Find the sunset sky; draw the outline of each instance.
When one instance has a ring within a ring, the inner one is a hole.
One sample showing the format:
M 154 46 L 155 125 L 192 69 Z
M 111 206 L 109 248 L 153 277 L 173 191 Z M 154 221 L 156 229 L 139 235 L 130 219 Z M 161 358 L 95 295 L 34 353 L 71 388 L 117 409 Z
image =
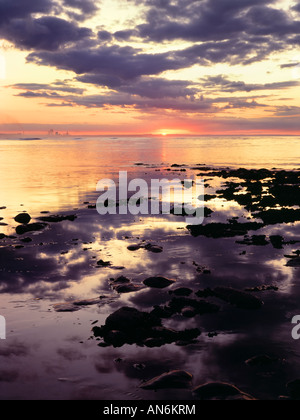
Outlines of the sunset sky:
M 300 2 L 289 0 L 30 0 L 0 0 L 0 86 L 1 90 L 0 117 L 0 132 L 28 132 L 45 133 L 51 129 L 62 132 L 97 134 L 300 134 Z

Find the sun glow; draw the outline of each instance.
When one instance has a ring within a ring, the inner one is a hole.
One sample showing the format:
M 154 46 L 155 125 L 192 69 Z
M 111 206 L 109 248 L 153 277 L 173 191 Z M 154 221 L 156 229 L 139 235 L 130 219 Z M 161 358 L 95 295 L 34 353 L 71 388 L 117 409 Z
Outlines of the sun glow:
M 167 136 L 178 135 L 187 135 L 192 133 L 188 130 L 178 129 L 160 129 L 154 132 L 153 131 L 153 135 L 157 135 L 165 137 Z

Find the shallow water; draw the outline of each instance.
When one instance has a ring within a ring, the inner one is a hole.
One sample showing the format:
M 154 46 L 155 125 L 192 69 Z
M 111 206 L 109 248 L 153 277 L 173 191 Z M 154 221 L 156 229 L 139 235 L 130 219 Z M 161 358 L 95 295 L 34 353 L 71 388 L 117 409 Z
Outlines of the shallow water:
M 243 236 L 216 239 L 202 236 L 193 237 L 187 229 L 184 217 L 169 215 L 146 216 L 118 215 L 100 216 L 95 209 L 86 207 L 97 200 L 96 185 L 99 179 L 108 177 L 117 180 L 119 170 L 128 170 L 130 178 L 139 177 L 147 180 L 163 177 L 184 179 L 200 172 L 192 169 L 197 164 L 218 167 L 277 168 L 293 169 L 299 166 L 298 137 L 264 138 L 148 139 L 129 139 L 87 138 L 79 140 L 61 138 L 36 141 L 0 140 L 1 189 L 0 216 L 7 225 L 1 226 L 0 232 L 16 237 L 0 240 L 0 314 L 5 316 L 7 324 L 7 340 L 0 340 L 0 399 L 193 399 L 190 390 L 145 391 L 138 387 L 141 382 L 172 369 L 183 369 L 193 374 L 194 387 L 209 381 L 227 381 L 258 398 L 275 399 L 286 393 L 285 383 L 300 376 L 299 342 L 292 339 L 292 317 L 300 314 L 299 297 L 300 268 L 289 267 L 285 256 L 300 248 L 298 243 L 285 245 L 278 250 L 269 243 L 263 246 L 237 243 Z M 103 325 L 108 315 L 125 305 L 149 312 L 156 305 L 167 304 L 171 298 L 170 291 L 182 286 L 196 291 L 221 285 L 242 289 L 263 285 L 275 285 L 280 289 L 255 293 L 265 303 L 259 311 L 242 310 L 220 301 L 220 313 L 185 318 L 177 315 L 163 321 L 164 326 L 178 330 L 198 327 L 202 333 L 195 343 L 183 346 L 168 344 L 158 348 L 125 345 L 119 348 L 99 347 L 91 331 L 93 325 Z M 16 223 L 12 218 L 25 209 L 35 219 L 41 216 L 40 212 L 76 214 L 76 220 L 50 224 L 44 230 L 19 236 L 15 234 Z M 139 285 L 148 277 L 158 275 L 176 279 L 176 284 L 163 290 L 144 288 L 137 292 L 119 295 L 110 287 L 109 278 L 127 276 Z M 238 216 L 240 222 L 246 222 L 251 213 L 236 202 L 218 198 L 206 203 L 214 212 L 204 223 L 224 222 Z M 281 235 L 287 241 L 300 241 L 300 226 L 298 222 L 269 225 L 248 235 Z M 95 298 L 101 295 L 108 296 L 99 304 L 81 307 L 77 312 L 56 312 L 54 305 L 61 302 Z M 248 359 L 261 353 L 277 359 L 271 366 L 250 367 L 244 363 Z M 132 252 L 126 247 L 144 241 L 164 247 L 162 253 L 155 254 L 143 249 Z M 207 175 L 207 193 L 213 194 L 227 180 Z M 185 173 L 169 169 L 174 163 L 187 165 Z M 96 263 L 99 259 L 112 262 L 112 267 L 99 268 Z M 32 242 L 20 242 L 27 235 Z M 208 333 L 218 333 L 211 338 Z

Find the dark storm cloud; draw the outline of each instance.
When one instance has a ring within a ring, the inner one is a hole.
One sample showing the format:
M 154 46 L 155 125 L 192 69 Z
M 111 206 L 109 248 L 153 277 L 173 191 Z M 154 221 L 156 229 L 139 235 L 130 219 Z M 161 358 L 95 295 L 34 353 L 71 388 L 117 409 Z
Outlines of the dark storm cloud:
M 298 2 L 294 7 L 293 5 L 292 10 L 296 11 L 300 13 L 300 2 Z
M 83 21 L 90 17 L 92 17 L 99 9 L 97 2 L 98 1 L 92 0 L 64 0 L 63 5 L 65 10 L 64 11 L 72 18 L 73 18 L 78 21 Z
M 151 111 L 160 110 L 181 111 L 189 113 L 211 113 L 218 112 L 218 109 L 214 107 L 212 103 L 208 101 L 204 101 L 201 99 L 188 99 L 184 97 L 172 98 L 169 97 L 165 98 L 148 98 L 117 92 L 112 92 L 105 95 L 86 95 L 79 97 L 74 97 L 70 98 L 73 104 L 74 104 L 88 108 L 102 108 L 114 106 L 123 107 L 127 108 L 128 107 L 143 111 L 144 110 Z
M 61 46 L 70 42 L 75 42 L 92 36 L 92 31 L 87 28 L 80 28 L 75 24 L 59 18 L 51 16 L 47 16 L 36 19 L 27 18 L 29 19 L 14 19 L 8 23 L 1 26 L 0 31 L 0 35 L 7 40 L 13 43 L 21 49 L 50 50 L 56 50 Z
M 109 78 L 114 77 L 126 80 L 132 79 L 144 75 L 150 75 L 159 74 L 167 70 L 173 70 L 182 68 L 185 59 L 175 57 L 170 53 L 147 54 L 128 46 L 122 47 L 116 45 L 108 46 L 103 45 L 97 48 L 89 49 L 81 49 L 71 48 L 60 51 L 51 52 L 45 51 L 30 54 L 27 58 L 27 62 L 32 62 L 41 65 L 49 65 L 60 69 L 73 71 L 77 74 L 92 74 L 107 75 Z
M 194 41 L 223 40 L 246 31 L 251 23 L 247 14 L 250 9 L 256 6 L 270 4 L 273 0 L 216 0 L 184 1 L 178 0 L 174 2 L 168 1 L 145 1 L 149 8 L 146 17 L 146 23 L 138 26 L 139 30 L 142 37 L 147 37 L 153 40 L 158 41 L 177 39 L 182 39 Z
M 85 90 L 85 89 L 75 87 L 71 87 L 66 84 L 67 83 L 59 82 L 54 82 L 53 85 L 37 83 L 20 83 L 9 86 L 18 89 L 23 89 L 29 91 L 56 91 L 70 93 L 78 94 L 82 94 Z
M 7 24 L 13 19 L 17 18 L 21 18 L 25 19 L 32 14 L 37 13 L 49 13 L 54 3 L 50 0 L 0 0 L 0 28 L 3 23 Z
M 92 38 L 93 34 L 91 30 L 87 28 L 78 26 L 76 22 L 72 22 L 53 15 L 58 15 L 64 12 L 70 17 L 74 17 L 78 21 L 82 21 L 96 12 L 98 9 L 92 0 L 64 0 L 63 4 L 52 0 L 0 0 L 0 38 L 5 39 L 13 43 L 17 47 L 21 49 L 50 50 L 54 50 L 69 43 L 73 43 L 88 38 Z M 77 10 L 77 14 L 71 11 Z
M 277 3 L 273 0 L 207 0 L 193 1 L 145 0 L 144 4 L 148 7 L 145 17 L 146 22 L 137 27 L 141 38 L 156 42 L 182 40 L 203 43 L 194 45 L 191 49 L 187 49 L 186 53 L 198 57 L 201 64 L 205 64 L 205 60 L 211 63 L 228 61 L 233 64 L 240 63 L 248 64 L 254 61 L 260 61 L 275 51 L 281 51 L 300 42 L 297 36 L 300 34 L 300 21 L 293 18 L 289 12 L 271 5 Z
M 124 81 L 119 77 L 115 77 L 108 75 L 106 76 L 94 74 L 77 77 L 77 80 L 81 82 L 94 84 L 101 86 L 105 85 L 112 89 L 117 89 L 122 92 L 149 98 L 164 98 L 168 97 L 171 98 L 193 96 L 198 92 L 198 88 L 192 87 L 194 83 L 180 80 L 170 80 L 162 78 L 144 77 L 138 78 L 131 81 Z
M 209 76 L 202 79 L 203 87 L 208 89 L 212 89 L 219 92 L 231 92 L 229 93 L 238 92 L 247 92 L 265 90 L 275 90 L 282 89 L 299 86 L 300 82 L 296 81 L 275 82 L 271 83 L 263 84 L 248 84 L 242 81 L 230 81 L 227 77 L 222 75 L 216 76 Z

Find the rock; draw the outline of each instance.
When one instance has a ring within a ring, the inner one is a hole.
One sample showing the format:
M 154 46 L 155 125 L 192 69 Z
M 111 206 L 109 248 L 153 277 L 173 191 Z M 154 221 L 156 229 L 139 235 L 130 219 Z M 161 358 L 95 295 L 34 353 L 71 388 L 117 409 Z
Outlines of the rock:
M 278 360 L 278 359 L 270 357 L 271 356 L 265 355 L 257 355 L 259 356 L 255 356 L 245 361 L 246 364 L 251 367 L 262 367 L 269 366 L 279 361 Z
M 140 385 L 140 388 L 147 390 L 171 389 L 186 389 L 190 388 L 192 384 L 192 380 L 193 376 L 189 373 L 185 371 L 177 370 L 173 370 L 175 371 L 168 372 L 154 378 Z
M 252 295 L 235 289 L 224 287 L 218 287 L 212 290 L 214 296 L 239 308 L 244 309 L 259 309 L 263 306 L 263 302 L 259 299 Z
M 123 307 L 114 313 L 109 316 L 106 320 L 105 326 L 110 329 L 113 330 L 129 331 L 136 328 L 150 328 L 154 326 L 161 326 L 161 321 L 157 318 L 150 314 L 145 312 L 141 312 L 134 308 L 128 307 Z
M 300 400 L 300 379 L 296 379 L 296 380 L 291 381 L 288 383 L 287 383 L 286 387 L 290 396 L 293 400 Z
M 97 266 L 100 267 L 108 267 L 112 265 L 111 262 L 107 261 L 106 262 L 102 260 L 100 260 L 97 262 Z
M 151 312 L 151 314 L 160 318 L 169 318 L 174 314 L 169 308 L 160 306 L 154 306 L 154 308 Z
M 98 304 L 102 301 L 101 300 L 100 298 L 94 298 L 92 299 L 88 299 L 72 301 L 75 306 L 88 306 Z
M 285 223 L 293 223 L 300 220 L 300 209 L 280 208 L 282 209 L 271 209 L 256 213 L 253 215 L 257 218 L 260 218 L 265 224 L 270 225 Z
M 186 297 L 190 296 L 193 292 L 191 289 L 182 287 L 183 288 L 178 288 L 174 290 L 169 292 L 170 294 L 174 294 L 176 296 L 182 296 Z
M 24 243 L 28 243 L 32 242 L 32 238 L 28 237 L 27 237 L 20 240 Z
M 269 243 L 266 239 L 266 235 L 253 235 L 251 238 L 247 238 L 242 241 L 236 241 L 236 243 L 241 244 L 249 245 L 262 246 L 268 245 Z
M 276 286 L 270 285 L 261 285 L 263 286 L 258 286 L 250 288 L 246 288 L 245 291 L 248 292 L 255 292 L 272 291 L 277 291 L 280 289 Z
M 114 290 L 118 293 L 128 293 L 135 292 L 140 290 L 145 286 L 134 284 L 133 284 L 131 280 L 123 276 L 121 276 L 111 282 L 111 284 Z
M 300 267 L 300 257 L 295 257 L 297 258 L 291 259 L 291 260 L 287 262 L 286 266 L 291 267 Z
M 27 225 L 31 220 L 31 216 L 27 213 L 21 213 L 17 215 L 14 219 L 17 223 L 23 224 Z
M 65 216 L 61 215 L 52 215 L 50 216 L 44 216 L 39 218 L 39 220 L 45 222 L 56 223 L 61 222 L 66 220 L 69 221 L 73 221 L 78 217 L 75 215 L 69 215 Z
M 195 308 L 188 306 L 190 307 L 184 307 L 181 312 L 182 316 L 189 318 L 191 318 L 195 316 L 196 314 L 197 316 L 197 310 Z
M 147 244 L 144 248 L 149 251 L 155 253 L 159 253 L 163 252 L 163 247 L 161 247 L 157 245 Z
M 16 233 L 19 235 L 21 235 L 29 232 L 40 231 L 44 229 L 48 226 L 46 223 L 33 223 L 31 224 L 23 224 L 16 227 Z
M 167 287 L 176 282 L 176 280 L 170 279 L 168 279 L 164 277 L 151 277 L 147 279 L 144 282 L 145 285 L 152 288 L 157 288 L 162 289 Z
M 141 249 L 141 245 L 137 244 L 133 245 L 130 245 L 126 248 L 130 251 L 136 251 L 140 249 Z
M 121 276 L 116 279 L 112 279 L 112 284 L 115 285 L 122 285 L 126 284 L 131 283 L 131 280 L 128 278 L 124 276 Z
M 143 345 L 149 348 L 161 347 L 166 344 L 165 340 L 163 338 L 157 337 L 150 337 L 152 338 L 147 338 L 147 339 L 143 341 Z
M 197 399 L 204 400 L 230 400 L 234 399 L 234 400 L 238 399 L 247 400 L 254 400 L 254 398 L 247 394 L 243 392 L 239 389 L 233 385 L 227 383 L 219 382 L 213 382 L 198 386 L 193 390 L 193 394 Z
M 226 224 L 222 223 L 212 223 L 204 225 L 190 225 L 186 227 L 194 237 L 203 236 L 211 238 L 236 237 L 234 236 L 244 236 L 251 230 L 258 230 L 264 226 L 264 224 L 255 222 L 241 223 L 236 222 L 234 223 L 230 223 Z
M 144 287 L 141 285 L 139 285 L 131 283 L 130 284 L 118 285 L 114 287 L 114 290 L 118 293 L 129 293 L 136 292 L 142 289 Z
M 127 307 L 123 307 L 108 317 L 104 325 L 100 327 L 94 327 L 93 330 L 94 336 L 103 338 L 105 342 L 111 345 L 115 345 L 115 341 L 112 341 L 111 336 L 111 331 L 118 331 L 123 333 L 124 335 L 122 339 L 123 344 L 136 344 L 140 346 L 157 347 L 174 342 L 178 340 L 184 340 L 186 341 L 197 338 L 201 333 L 199 329 L 193 329 L 181 331 L 177 331 L 163 327 L 162 327 L 160 318 L 159 318 L 152 313 L 141 312 L 133 308 Z
M 123 332 L 116 330 L 112 330 L 110 331 L 109 331 L 105 338 L 106 343 L 112 345 L 117 348 L 120 347 L 122 347 L 126 342 L 126 334 L 123 333 Z
M 63 302 L 65 303 L 60 303 L 53 305 L 55 311 L 58 312 L 74 312 L 79 310 L 80 309 L 77 305 L 77 307 L 71 302 Z
M 196 315 L 197 314 L 201 315 L 209 313 L 214 313 L 218 312 L 220 308 L 219 306 L 203 300 L 199 300 L 183 297 L 175 298 L 171 300 L 166 308 L 175 314 L 176 313 L 181 313 L 185 308 L 185 313 L 191 316 L 192 312 Z
M 275 249 L 282 249 L 284 244 L 284 238 L 282 236 L 278 235 L 271 235 L 270 237 L 270 241 L 272 245 Z
M 145 369 L 146 367 L 146 365 L 142 363 L 136 363 L 138 364 L 134 364 L 133 367 L 138 370 L 140 370 L 140 371 Z

